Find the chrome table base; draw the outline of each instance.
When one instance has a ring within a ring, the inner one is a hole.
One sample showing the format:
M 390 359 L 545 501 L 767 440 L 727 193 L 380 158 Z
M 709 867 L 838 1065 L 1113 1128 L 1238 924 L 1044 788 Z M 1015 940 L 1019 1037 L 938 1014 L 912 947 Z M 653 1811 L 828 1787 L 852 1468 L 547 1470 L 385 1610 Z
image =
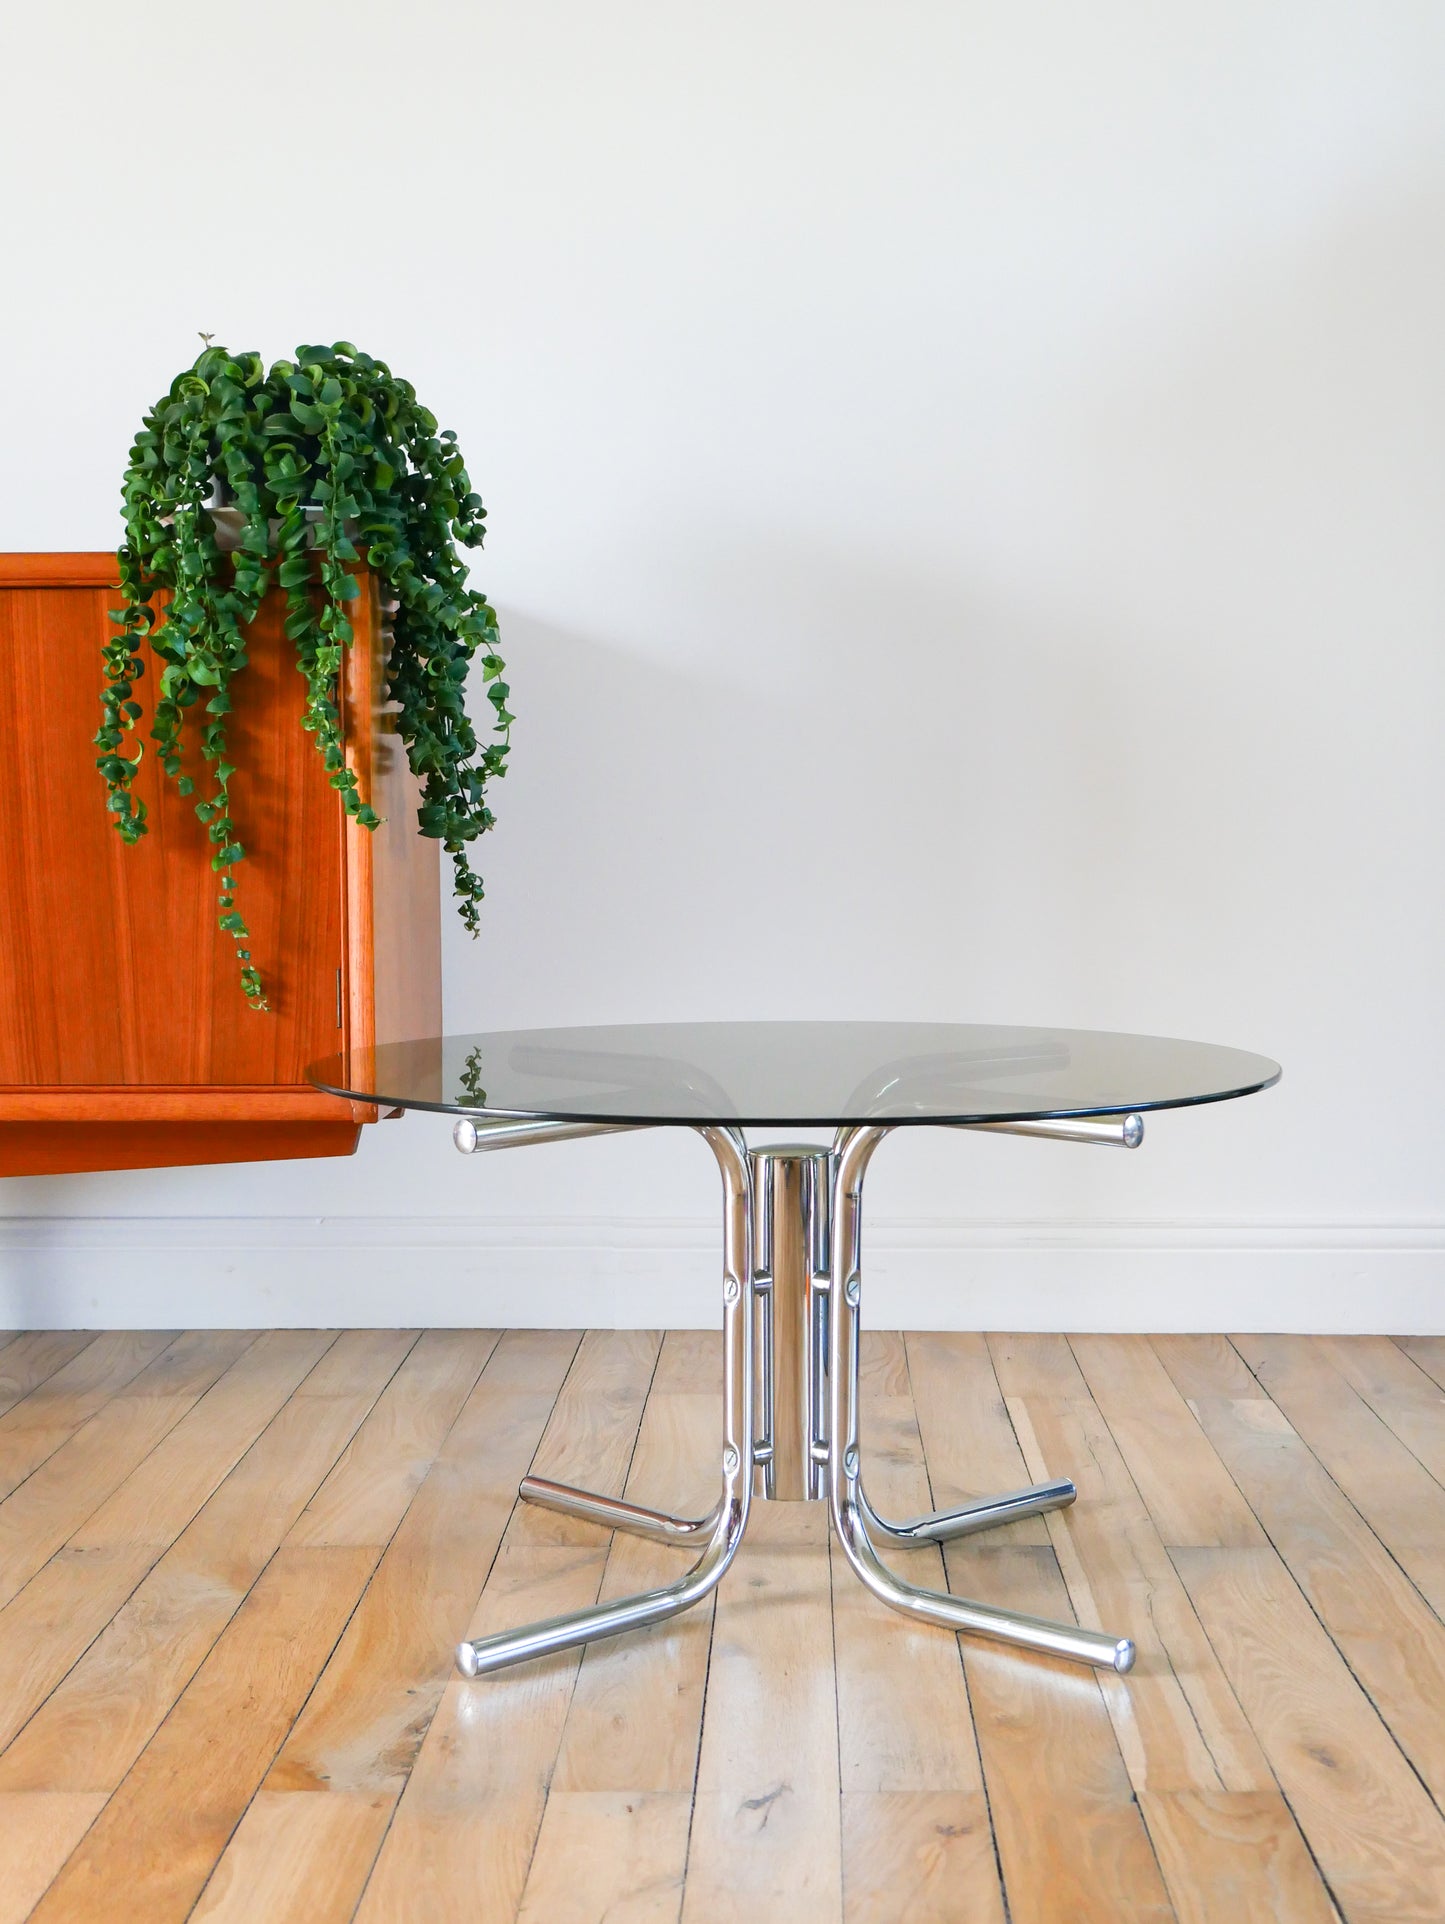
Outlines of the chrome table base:
M 863 1177 L 887 1125 L 842 1128 L 832 1146 L 777 1144 L 750 1152 L 739 1130 L 709 1125 L 698 1127 L 717 1157 L 724 1188 L 723 1338 L 724 1372 L 721 1490 L 708 1516 L 689 1520 L 528 1475 L 519 1488 L 523 1499 L 585 1520 L 698 1552 L 690 1570 L 670 1585 L 459 1645 L 457 1666 L 470 1677 L 663 1620 L 704 1599 L 727 1571 L 745 1532 L 751 1501 L 827 1501 L 834 1531 L 854 1572 L 879 1601 L 919 1621 L 1127 1673 L 1136 1653 L 1129 1639 L 1024 1615 L 909 1584 L 887 1569 L 877 1546 L 941 1542 L 1065 1506 L 1075 1500 L 1075 1485 L 1063 1478 L 904 1522 L 888 1522 L 874 1511 L 863 1488 L 859 1408 L 860 1227 Z M 592 1133 L 618 1125 L 464 1122 L 457 1124 L 457 1145 L 465 1151 Z M 1142 1139 L 1142 1120 L 1132 1116 L 998 1126 L 1002 1129 L 1133 1148 Z

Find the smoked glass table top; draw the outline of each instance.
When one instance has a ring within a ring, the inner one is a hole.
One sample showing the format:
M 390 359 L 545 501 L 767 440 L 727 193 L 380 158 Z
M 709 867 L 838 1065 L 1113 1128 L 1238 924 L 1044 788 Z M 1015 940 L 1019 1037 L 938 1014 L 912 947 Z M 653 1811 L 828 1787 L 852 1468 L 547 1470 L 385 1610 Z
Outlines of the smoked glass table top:
M 967 1123 L 1113 1115 L 1215 1102 L 1260 1091 L 1280 1079 L 1280 1066 L 1266 1057 L 1208 1043 L 1110 1032 L 953 1023 L 776 1021 L 651 1024 L 521 1030 L 441 1036 L 350 1051 L 311 1066 L 308 1078 L 325 1091 L 382 1105 L 472 1115 L 576 1122 L 824 1127 L 858 1124 Z

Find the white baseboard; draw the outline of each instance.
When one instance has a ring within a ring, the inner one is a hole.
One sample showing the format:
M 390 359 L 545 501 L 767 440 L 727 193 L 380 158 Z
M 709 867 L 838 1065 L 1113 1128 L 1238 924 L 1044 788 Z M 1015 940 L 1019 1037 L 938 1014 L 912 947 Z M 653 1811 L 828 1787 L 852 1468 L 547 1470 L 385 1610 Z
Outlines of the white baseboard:
M 0 1328 L 338 1326 L 705 1327 L 716 1321 L 717 1225 L 709 1219 L 140 1218 L 19 1217 L 0 1220 Z M 866 1314 L 875 1327 L 1072 1330 L 1243 1330 L 1445 1333 L 1445 1223 L 1309 1223 L 945 1221 L 880 1221 L 865 1236 Z

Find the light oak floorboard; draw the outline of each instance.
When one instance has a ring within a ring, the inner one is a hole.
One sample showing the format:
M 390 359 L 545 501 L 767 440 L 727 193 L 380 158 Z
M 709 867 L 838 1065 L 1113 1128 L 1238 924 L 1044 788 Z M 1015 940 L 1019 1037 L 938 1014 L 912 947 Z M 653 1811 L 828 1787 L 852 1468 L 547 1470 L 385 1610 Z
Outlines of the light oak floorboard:
M 515 1916 L 526 1886 L 581 1658 L 575 1650 L 470 1682 L 448 1682 L 413 1766 L 356 1915 L 370 1924 L 383 1924 L 414 1904 L 431 1921 Z M 623 1486 L 638 1438 L 643 1406 L 659 1354 L 657 1336 L 636 1332 L 595 1332 L 577 1350 L 533 1463 L 539 1473 L 607 1490 Z M 607 1562 L 607 1537 L 594 1528 L 567 1540 L 567 1519 L 560 1534 L 538 1525 L 543 1513 L 518 1503 L 465 1634 L 472 1637 L 583 1607 L 596 1600 Z M 533 1341 L 526 1380 L 535 1384 L 538 1346 Z M 605 1413 L 586 1406 L 595 1390 Z
M 93 1924 L 96 1918 L 163 1924 L 187 1917 L 367 1581 L 374 1559 L 366 1548 L 326 1547 L 279 1551 L 155 1736 L 33 1913 L 39 1924 Z
M 295 1547 L 364 1547 L 382 1551 L 391 1538 L 465 1400 L 498 1343 L 495 1331 L 430 1331 L 421 1337 L 365 1424 L 359 1430 L 291 1530 L 290 1540 Z
M 381 1559 L 348 1626 L 264 1782 L 265 1799 L 251 1805 L 216 1871 L 228 1890 L 245 1891 L 246 1874 L 228 1868 L 227 1859 L 263 1862 L 272 1831 L 284 1830 L 295 1908 L 277 1891 L 267 1913 L 274 1924 L 293 1918 L 315 1924 L 349 1918 L 452 1668 L 452 1654 L 496 1552 L 516 1488 L 554 1404 L 547 1391 L 492 1390 L 485 1369 Z M 342 1868 L 335 1861 L 334 1830 L 338 1823 L 354 1829 L 358 1842 Z M 574 1351 L 573 1338 L 562 1334 L 555 1340 L 556 1388 Z M 350 1815 L 334 1818 L 327 1807 L 340 1796 Z M 275 1799 L 289 1794 L 294 1810 L 278 1816 Z M 303 1876 L 308 1857 L 318 1866 L 314 1881 Z M 372 1838 L 369 1852 L 359 1848 L 362 1835 Z
M 1318 1339 L 1330 1363 L 1383 1422 L 1438 1481 L 1445 1484 L 1445 1391 L 1388 1337 L 1363 1335 L 1347 1337 L 1332 1336 Z
M 953 1508 L 974 1498 L 1000 1494 L 1028 1483 L 1031 1479 L 1005 1406 L 988 1339 L 974 1333 L 914 1333 L 903 1338 L 909 1366 L 909 1387 L 926 1453 L 933 1508 Z M 1045 1545 L 1048 1541 L 1045 1523 L 1035 1517 L 1011 1525 L 995 1541 L 1020 1545 Z
M 554 1790 L 585 1792 L 692 1792 L 712 1628 L 712 1599 L 656 1627 L 604 1640 L 586 1651 L 569 1708 L 553 1784 Z M 675 1337 L 665 1339 L 654 1384 L 642 1421 L 625 1493 L 630 1501 L 691 1516 L 704 1515 L 716 1499 L 721 1477 L 721 1416 L 718 1398 L 706 1390 L 656 1389 L 656 1379 L 675 1384 L 708 1379 L 709 1372 L 691 1372 L 671 1353 Z M 612 1536 L 601 1593 L 608 1600 L 662 1585 L 683 1575 L 699 1551 L 668 1548 L 619 1532 Z
M 343 1334 L 298 1387 L 183 1532 L 126 1599 L 0 1757 L 0 1789 L 113 1790 L 124 1777 L 414 1343 L 416 1333 L 368 1331 Z M 111 1607 L 110 1585 L 97 1582 L 97 1559 L 87 1558 L 67 1568 L 48 1605 L 58 1626 L 31 1644 L 40 1682 L 23 1698 L 6 1661 L 12 1647 L 0 1615 L 0 1669 L 14 1705 L 44 1697 L 45 1679 L 61 1673 L 71 1652 L 92 1634 L 98 1614 Z M 126 1577 L 118 1551 L 100 1563 L 108 1579 Z M 11 1608 L 17 1611 L 40 1585 L 39 1579 Z
M 180 1339 L 144 1370 L 0 1504 L 0 1605 L 6 1604 L 96 1512 L 254 1340 L 254 1333 L 211 1331 Z
M 1400 1336 L 1392 1339 L 1401 1350 L 1408 1357 L 1438 1385 L 1445 1389 L 1445 1336 Z
M 1424 1924 L 1445 1915 L 1445 1822 L 1273 1551 L 1195 1549 L 1174 1551 L 1175 1562 L 1324 1875 L 1351 1924 Z
M 834 1684 L 828 1548 L 815 1505 L 761 1506 L 717 1603 L 682 1916 L 687 1924 L 837 1924 L 842 1912 L 837 1710 Z
M 0 1417 L 0 1498 L 10 1493 L 110 1399 L 175 1340 L 176 1332 L 105 1331 L 76 1355 Z
M 691 1792 L 565 1791 L 554 1788 L 549 1795 L 519 1915 L 522 1924 L 675 1924 L 681 1903 L 691 1801 Z
M 978 1924 L 1003 1923 L 1004 1909 L 969 1695 L 957 1638 L 911 1622 L 879 1603 L 859 1582 L 835 1543 L 831 1558 L 842 1807 L 844 1919 L 850 1924 L 892 1916 L 923 1918 L 965 1915 Z M 936 1507 L 912 1396 L 907 1347 L 897 1335 L 865 1332 L 862 1343 L 861 1438 L 866 1489 L 881 1513 L 903 1519 Z M 946 1588 L 941 1551 L 932 1546 L 888 1552 L 888 1562 L 906 1581 L 938 1591 Z
M 662 1341 L 657 1331 L 590 1331 L 581 1342 L 530 1466 L 533 1474 L 608 1494 L 622 1493 L 638 1435 L 643 1405 L 651 1388 Z M 601 1539 L 596 1525 L 541 1507 L 523 1504 L 512 1521 L 512 1544 L 595 1546 Z
M 0 1353 L 0 1412 L 6 1412 L 95 1342 L 95 1331 L 33 1331 L 15 1334 Z
M 384 1792 L 340 1792 L 314 1797 L 262 1789 L 255 1795 L 190 1916 L 198 1924 L 266 1924 L 285 1918 L 316 1920 L 349 1918 L 390 1816 L 394 1800 Z
M 1003 1916 L 996 1858 L 985 1794 L 935 1791 L 861 1792 L 844 1790 L 842 1802 L 844 1924 L 975 1924 Z
M 1445 1805 L 1445 1628 L 1276 1406 L 1262 1395 L 1246 1398 L 1201 1394 L 1190 1399 L 1202 1425 L 1263 1523 L 1275 1547 L 1359 1681 L 1436 1798 Z M 1166 1353 L 1172 1363 L 1184 1338 Z
M 1118 1924 L 1121 1891 L 1129 1894 L 1131 1924 L 1162 1924 L 1174 1916 L 1102 1694 L 1102 1679 L 1088 1667 L 1015 1652 L 983 1639 L 961 1639 L 1006 1895 L 1014 1919 L 1068 1918 L 1071 1924 Z M 1052 1549 L 993 1549 L 964 1541 L 948 1548 L 950 1589 L 1028 1614 L 1071 1620 L 1069 1601 Z
M 1334 1924 L 1339 1915 L 1282 1794 L 1275 1788 L 1257 1791 L 1179 1790 L 1142 1792 L 1141 1805 L 1180 1924 Z
M 752 1533 L 713 1602 L 665 1625 L 470 1683 L 450 1674 L 452 1643 L 678 1576 L 689 1557 L 515 1504 L 526 1467 L 661 1507 L 702 1514 L 718 1489 L 720 1350 L 716 1333 L 401 1332 L 284 1332 L 0 1342 L 0 1375 L 24 1390 L 0 1418 L 0 1451 L 55 1446 L 0 1502 L 0 1539 L 18 1559 L 0 1619 L 0 1919 L 433 1921 L 853 1924 L 1091 1920 L 1382 1924 L 1445 1917 L 1445 1703 L 1445 1632 L 1421 1591 L 1445 1545 L 1413 1511 L 1445 1458 L 1445 1346 L 1420 1339 L 864 1335 L 863 1474 L 878 1508 L 902 1516 L 1063 1473 L 1081 1490 L 1072 1509 L 950 1546 L 888 1555 L 912 1581 L 1135 1635 L 1140 1663 L 1127 1679 L 908 1624 L 872 1600 L 828 1541 L 821 1506 L 757 1503 Z
M 1091 1395 L 1109 1426 L 1165 1546 L 1262 1547 L 1266 1539 L 1258 1522 L 1144 1335 L 1081 1335 L 1069 1339 Z
M 359 1924 L 390 1924 L 413 1913 L 433 1924 L 472 1924 L 479 1918 L 514 1919 L 526 1882 L 580 1658 L 574 1650 L 475 1681 L 449 1680 L 424 1740 L 357 1910 Z M 605 1547 L 519 1545 L 511 1550 L 505 1542 L 466 1634 L 479 1636 L 539 1618 L 576 1610 L 596 1600 L 606 1560 Z
M 204 1398 L 194 1404 L 0 1616 L 0 1676 L 9 1687 L 0 1703 L 0 1742 L 8 1739 L 159 1559 L 333 1338 L 316 1332 L 272 1332 L 250 1346 Z M 23 1626 L 40 1622 L 52 1627 L 42 1641 L 27 1643 Z M 47 1787 L 83 1789 L 110 1788 L 91 1780 Z M 24 1669 L 4 1674 L 16 1657 L 24 1659 Z M 95 1752 L 86 1749 L 80 1758 L 93 1765 Z
M 24 1791 L 0 1793 L 0 1924 L 21 1924 L 31 1913 L 63 1863 L 92 1822 L 106 1799 L 99 1793 L 44 1791 Z
M 1445 1490 L 1335 1367 L 1324 1338 L 1248 1335 L 1231 1339 L 1263 1388 L 1440 1617 L 1445 1618 Z
M 450 1669 L 454 1650 L 488 1573 L 515 1500 L 515 1491 L 553 1406 L 546 1392 L 492 1391 L 484 1369 L 380 1559 L 367 1591 L 268 1776 L 269 1790 L 385 1791 L 398 1796 Z M 562 1335 L 556 1345 L 559 1384 L 571 1353 L 571 1339 Z
M 1079 1489 L 1076 1503 L 1048 1519 L 1056 1553 L 1079 1621 L 1134 1638 L 1136 1666 L 1125 1681 L 1101 1672 L 1100 1684 L 1134 1788 L 1254 1791 L 1272 1785 L 1270 1769 L 1232 1691 L 1110 1432 L 1093 1402 L 1021 1396 L 1008 1404 L 1036 1480 L 1068 1473 Z

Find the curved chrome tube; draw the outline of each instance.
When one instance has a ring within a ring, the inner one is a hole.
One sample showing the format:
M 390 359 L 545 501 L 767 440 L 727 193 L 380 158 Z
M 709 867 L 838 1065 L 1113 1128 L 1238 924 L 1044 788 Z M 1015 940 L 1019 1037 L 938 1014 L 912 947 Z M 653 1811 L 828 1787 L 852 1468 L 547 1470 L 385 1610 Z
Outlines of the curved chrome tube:
M 477 1640 L 462 1641 L 456 1653 L 458 1668 L 472 1678 L 527 1659 L 552 1654 L 600 1637 L 650 1625 L 675 1615 L 703 1599 L 717 1584 L 735 1556 L 747 1522 L 754 1475 L 752 1412 L 752 1310 L 749 1286 L 752 1269 L 752 1217 L 748 1152 L 738 1130 L 709 1125 L 698 1128 L 712 1147 L 722 1174 L 724 1193 L 724 1420 L 721 1497 L 705 1548 L 694 1567 L 672 1585 Z
M 946 1541 L 1061 1508 L 1075 1502 L 1077 1491 L 1071 1479 L 1058 1479 L 997 1496 L 977 1499 L 950 1511 L 936 1511 L 906 1522 L 890 1522 L 874 1511 L 860 1478 L 856 1491 L 857 1503 L 867 1529 L 901 1545 Z
M 1136 1150 L 1143 1143 L 1145 1127 L 1143 1114 L 1132 1112 L 1122 1116 L 1108 1117 L 1071 1117 L 1013 1121 L 983 1122 L 947 1125 L 985 1132 L 1014 1134 Z
M 1135 1649 L 1131 1640 L 1044 1620 L 918 1587 L 899 1579 L 883 1564 L 868 1532 L 860 1485 L 858 1365 L 862 1185 L 868 1162 L 888 1131 L 884 1125 L 840 1129 L 835 1144 L 834 1185 L 834 1230 L 830 1284 L 830 1437 L 828 1496 L 833 1526 L 854 1573 L 881 1602 L 919 1621 L 1125 1672 L 1133 1666 Z
M 602 1134 L 627 1132 L 651 1126 L 647 1124 L 610 1123 L 517 1118 L 513 1119 L 486 1117 L 479 1120 L 464 1116 L 453 1127 L 454 1146 L 460 1153 L 469 1154 L 513 1146 L 526 1146 L 537 1142 L 574 1139 Z
M 519 1495 L 522 1500 L 611 1530 L 618 1530 L 669 1546 L 688 1546 L 708 1536 L 716 1525 L 722 1506 L 721 1498 L 705 1518 L 688 1519 L 529 1474 L 520 1481 Z

